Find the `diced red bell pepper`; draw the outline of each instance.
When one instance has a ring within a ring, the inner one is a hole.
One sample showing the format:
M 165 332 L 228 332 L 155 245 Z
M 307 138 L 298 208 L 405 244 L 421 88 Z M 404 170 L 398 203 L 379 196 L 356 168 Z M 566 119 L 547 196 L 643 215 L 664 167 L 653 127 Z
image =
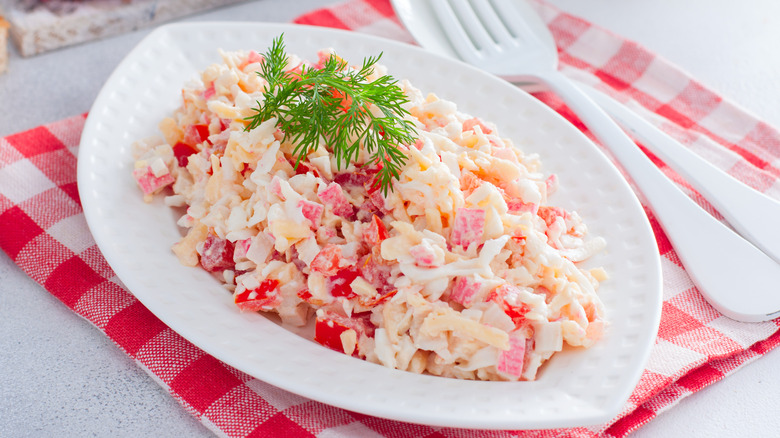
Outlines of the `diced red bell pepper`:
M 190 156 L 198 152 L 197 149 L 183 142 L 177 142 L 173 148 L 173 152 L 176 159 L 180 167 L 186 167 L 188 163 Z
M 282 303 L 282 298 L 278 288 L 280 281 L 275 279 L 267 279 L 262 281 L 257 288 L 245 290 L 239 294 L 235 295 L 234 300 L 241 311 L 252 311 L 269 310 L 277 307 Z
M 382 241 L 386 240 L 389 236 L 388 232 L 382 220 L 377 215 L 373 215 L 371 222 L 368 227 L 363 230 L 363 239 L 369 246 L 374 247 L 380 245 Z
M 232 268 L 234 267 L 233 255 L 234 251 L 234 244 L 228 240 L 220 238 L 212 234 L 209 234 L 203 244 L 202 253 L 200 260 L 202 267 L 209 272 L 214 272 Z
M 331 92 L 332 97 L 339 100 L 338 106 L 342 112 L 347 113 L 352 106 L 353 100 L 351 96 L 337 89 L 333 88 Z
M 297 162 L 297 161 L 292 159 L 288 159 L 289 164 L 292 166 L 296 173 L 296 175 L 311 174 L 316 177 L 319 177 L 320 175 L 318 168 L 304 161 Z
M 348 299 L 352 298 L 356 296 L 355 292 L 351 289 L 351 284 L 361 273 L 354 267 L 349 267 L 344 269 L 339 270 L 335 275 L 328 278 L 328 288 L 332 297 L 344 297 Z
M 314 340 L 322 345 L 339 352 L 345 353 L 343 344 L 341 338 L 341 334 L 346 331 L 351 329 L 355 331 L 358 339 L 362 336 L 373 336 L 373 327 L 367 317 L 354 315 L 351 318 L 333 313 L 326 313 L 316 318 L 315 327 L 315 335 Z M 359 351 L 357 345 L 351 355 L 358 356 Z
M 210 134 L 208 125 L 202 124 L 195 124 L 193 125 L 188 125 L 185 129 L 183 140 L 183 142 L 192 146 L 195 146 L 207 141 Z
M 315 341 L 326 347 L 339 352 L 345 353 L 341 339 L 341 334 L 351 328 L 338 321 L 331 319 L 323 319 L 317 318 L 315 325 Z
M 315 272 L 318 272 L 324 275 L 329 276 L 335 275 L 339 270 L 339 263 L 342 257 L 341 247 L 333 244 L 328 244 L 315 256 L 310 265 L 310 269 Z
M 327 302 L 314 298 L 308 288 L 304 288 L 297 292 L 297 296 L 303 301 L 314 306 L 318 306 L 319 307 L 324 306 Z

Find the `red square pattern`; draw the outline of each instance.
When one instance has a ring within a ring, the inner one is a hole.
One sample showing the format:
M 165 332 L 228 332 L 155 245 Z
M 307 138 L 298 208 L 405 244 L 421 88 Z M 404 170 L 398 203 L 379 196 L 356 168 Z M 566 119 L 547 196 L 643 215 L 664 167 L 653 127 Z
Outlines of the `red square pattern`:
M 671 341 L 676 344 L 705 355 L 711 359 L 733 354 L 743 350 L 741 345 L 717 330 L 706 326 L 692 329 L 675 336 Z
M 1 168 L 16 162 L 25 158 L 23 154 L 9 144 L 4 138 L 0 138 L 0 168 Z
M 752 352 L 763 355 L 777 346 L 780 345 L 780 330 L 778 330 L 768 338 L 764 340 L 758 342 L 751 346 L 750 349 Z M 780 318 L 773 321 L 780 326 Z
M 329 9 L 322 9 L 303 15 L 294 20 L 294 23 L 300 24 L 321 26 L 349 30 L 348 26 L 341 20 Z
M 780 159 L 780 133 L 776 129 L 764 122 L 759 122 L 745 138 L 740 144 L 743 144 L 746 149 L 764 151 L 768 155 L 767 160 L 771 161 L 775 159 Z
M 48 290 L 70 308 L 74 308 L 79 299 L 89 290 L 96 287 L 101 283 L 107 281 L 93 270 L 79 257 L 74 255 L 67 260 L 59 264 L 48 277 L 43 285 Z
M 71 152 L 63 148 L 56 150 L 39 154 L 29 158 L 29 161 L 35 165 L 50 180 L 56 185 L 60 186 L 66 184 L 75 183 L 77 174 L 77 159 Z
M 580 18 L 565 14 L 558 14 L 552 21 L 547 24 L 552 33 L 560 52 L 563 51 L 579 39 L 591 26 L 588 22 Z
M 668 302 L 664 302 L 662 309 L 662 321 L 658 333 L 658 337 L 665 340 L 671 340 L 680 335 L 703 327 L 703 323 Z
M 223 363 L 211 356 L 204 354 L 190 364 L 175 377 L 170 384 L 171 391 L 179 395 L 183 401 L 197 412 L 202 413 L 215 402 L 238 385 L 243 384 Z
M 630 87 L 632 83 L 642 75 L 654 58 L 654 56 L 641 48 L 634 43 L 630 42 L 625 42 L 621 46 L 617 53 L 601 68 L 596 71 L 596 76 L 613 88 L 617 90 L 621 90 Z
M 82 316 L 86 318 L 95 325 L 105 331 L 106 326 L 115 315 L 136 301 L 135 297 L 120 286 L 112 281 L 108 280 L 100 283 L 94 288 L 87 291 L 76 304 L 74 310 Z M 98 271 L 98 275 L 102 275 Z
M 667 302 L 683 312 L 693 317 L 704 324 L 707 324 L 723 315 L 713 308 L 703 297 L 696 288 L 690 288 L 676 295 Z
M 692 392 L 696 392 L 713 383 L 723 378 L 723 373 L 707 364 L 705 364 L 691 371 L 687 374 L 679 379 L 676 384 L 689 390 Z
M 772 168 L 766 165 L 763 169 L 754 167 L 753 165 L 743 160 L 735 162 L 733 166 L 728 171 L 728 173 L 748 185 L 759 191 L 764 192 L 772 186 L 777 180 L 777 176 L 772 173 Z
M 38 224 L 34 221 L 18 206 L 14 206 L 4 211 L 0 215 L 0 230 L 4 230 L 0 234 L 0 246 L 11 259 L 15 260 L 17 256 L 27 244 L 44 231 Z
M 645 407 L 655 412 L 657 412 L 667 407 L 676 403 L 677 401 L 690 394 L 689 390 L 674 383 L 672 383 L 664 388 L 655 395 L 647 400 L 643 405 Z
M 21 249 L 14 260 L 17 265 L 32 279 L 45 287 L 50 277 L 55 270 L 59 269 L 62 264 L 74 256 L 73 252 L 51 236 L 45 233 L 41 233 L 35 237 L 26 245 Z M 76 302 L 77 298 L 71 302 Z M 61 270 L 61 274 L 65 273 Z
M 4 213 L 13 208 L 17 205 L 12 201 L 0 193 L 0 215 L 4 214 Z M 0 248 L 2 248 L 2 245 L 0 245 Z
M 657 112 L 677 124 L 686 128 L 690 128 L 695 126 L 697 121 L 711 113 L 721 102 L 722 98 L 703 87 L 698 83 L 694 81 L 690 81 L 686 87 L 671 101 L 659 108 Z
M 387 18 L 395 18 L 395 13 L 391 4 L 389 0 L 362 0 L 368 4 L 383 16 Z
M 278 410 L 268 403 L 265 399 L 252 389 L 243 384 L 235 387 L 214 402 L 204 413 L 214 425 L 229 436 L 241 436 L 247 432 L 255 429 L 278 413 Z M 251 411 L 251 415 L 244 414 Z M 236 419 L 241 419 L 237 423 Z
M 634 411 L 617 421 L 605 431 L 605 435 L 620 438 L 628 436 L 629 434 L 648 422 L 656 416 L 655 412 L 647 408 L 641 407 L 637 407 Z
M 58 222 L 62 220 L 82 213 L 81 206 L 77 203 L 61 189 L 54 187 L 21 202 L 19 205 L 28 215 L 36 221 L 41 228 L 47 229 Z
M 163 330 L 156 336 L 148 340 L 136 353 L 136 359 L 160 380 L 169 386 L 179 374 L 205 353 L 172 330 Z
M 82 251 L 80 255 L 84 260 L 93 270 L 106 279 L 111 279 L 115 277 L 115 273 L 108 264 L 97 246 L 98 245 L 93 245 Z
M 106 334 L 128 353 L 131 357 L 135 357 L 139 349 L 145 345 L 148 341 L 156 336 L 163 331 L 169 328 L 156 317 L 140 302 L 136 300 L 126 307 L 117 313 L 109 320 L 104 329 Z
M 324 430 L 349 424 L 355 421 L 355 417 L 348 411 L 318 402 L 312 401 L 308 401 L 285 409 L 285 414 L 291 419 L 305 428 L 310 432 L 316 435 Z
M 382 14 L 373 7 L 372 2 L 363 0 L 358 2 L 342 3 L 333 5 L 330 9 L 333 14 L 338 17 L 341 22 L 349 29 L 358 29 L 380 21 L 385 18 Z
M 359 421 L 384 437 L 389 438 L 409 438 L 427 436 L 435 431 L 433 427 L 418 424 L 406 423 L 375 417 L 356 413 L 353 413 Z
M 41 126 L 36 128 L 6 137 L 6 141 L 23 155 L 28 158 L 41 154 L 62 149 L 66 146 L 44 126 Z
M 300 438 L 307 437 L 313 437 L 315 436 L 288 418 L 280 412 L 261 424 L 246 436 L 248 438 L 267 438 L 290 437 Z
M 673 382 L 673 377 L 667 376 L 650 371 L 644 370 L 639 382 L 630 397 L 629 402 L 636 406 L 644 405 L 648 400 L 657 395 L 659 391 L 666 387 Z

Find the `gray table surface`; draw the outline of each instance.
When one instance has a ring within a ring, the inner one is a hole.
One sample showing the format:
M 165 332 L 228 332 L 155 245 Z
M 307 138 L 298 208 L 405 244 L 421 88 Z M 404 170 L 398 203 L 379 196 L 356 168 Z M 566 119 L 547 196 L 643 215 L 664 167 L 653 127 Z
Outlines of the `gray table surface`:
M 26 276 L 4 253 L 0 254 L 0 437 L 86 436 L 211 436 L 213 435 L 98 330 L 79 317 Z M 553 4 L 636 41 L 677 64 L 705 84 L 776 126 L 780 126 L 780 54 L 776 48 L 780 37 L 780 3 L 767 1 L 691 0 L 622 1 L 598 0 L 552 0 Z M 0 137 L 88 111 L 104 81 L 127 52 L 148 33 L 147 29 L 22 60 L 11 48 L 10 71 L 0 77 Z M 728 378 L 688 398 L 634 434 L 638 437 L 673 436 L 699 437 L 728 436 L 775 436 L 780 426 L 780 352 L 774 351 Z M 192 16 L 185 21 L 224 20 L 286 21 L 313 8 L 332 3 L 328 0 L 260 0 Z

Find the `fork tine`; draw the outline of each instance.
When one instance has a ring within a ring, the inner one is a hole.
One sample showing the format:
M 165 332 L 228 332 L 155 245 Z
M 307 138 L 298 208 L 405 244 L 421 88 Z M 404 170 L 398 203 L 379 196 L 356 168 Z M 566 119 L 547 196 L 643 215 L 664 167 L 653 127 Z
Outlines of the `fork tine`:
M 514 37 L 508 29 L 506 24 L 499 16 L 489 0 L 472 0 L 472 5 L 474 10 L 479 16 L 479 18 L 498 44 L 502 45 L 513 44 L 517 42 Z
M 439 22 L 448 38 L 453 48 L 464 61 L 475 64 L 479 62 L 482 58 L 481 53 L 481 48 L 476 46 L 470 35 L 466 31 L 465 26 L 461 19 L 456 13 L 451 4 L 446 0 L 431 0 L 431 5 Z
M 529 28 L 527 23 L 523 16 L 516 8 L 512 0 L 490 0 L 494 7 L 490 7 L 495 13 L 500 15 L 502 23 L 506 25 L 510 33 L 516 37 L 519 37 L 533 35 L 533 31 Z
M 451 5 L 455 11 L 468 35 L 470 35 L 479 49 L 485 51 L 493 51 L 496 44 L 492 37 L 485 28 L 484 25 L 477 15 L 474 9 L 468 0 L 450 0 Z

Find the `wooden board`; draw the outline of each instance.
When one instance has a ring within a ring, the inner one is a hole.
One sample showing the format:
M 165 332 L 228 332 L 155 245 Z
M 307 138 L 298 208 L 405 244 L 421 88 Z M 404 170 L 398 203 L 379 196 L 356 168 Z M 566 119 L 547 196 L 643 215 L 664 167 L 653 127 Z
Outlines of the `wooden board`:
M 27 57 L 51 50 L 160 24 L 173 19 L 214 8 L 242 2 L 246 0 L 22 0 L 16 2 L 6 10 L 6 17 L 10 24 L 11 37 L 22 56 Z

